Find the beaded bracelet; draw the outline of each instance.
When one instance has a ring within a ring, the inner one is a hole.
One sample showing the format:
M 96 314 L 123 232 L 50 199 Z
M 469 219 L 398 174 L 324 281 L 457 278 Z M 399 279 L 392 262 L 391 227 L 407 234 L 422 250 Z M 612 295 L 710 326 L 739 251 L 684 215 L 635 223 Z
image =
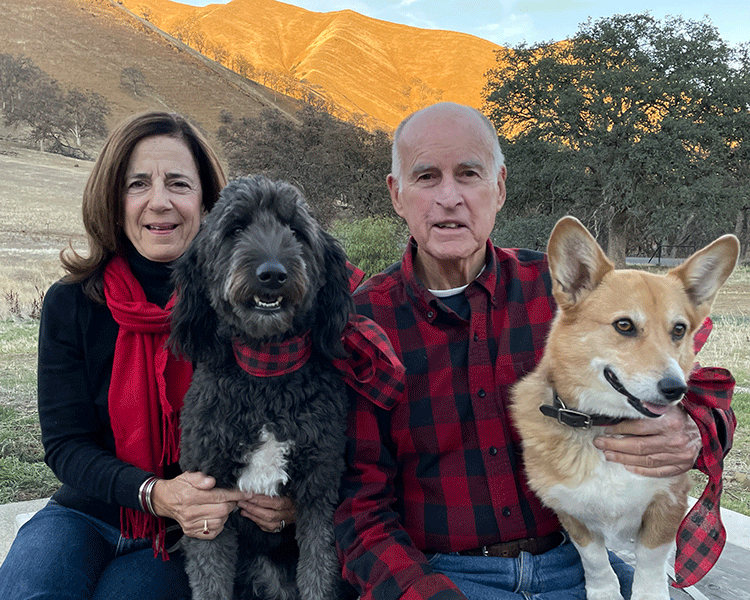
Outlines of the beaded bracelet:
M 139 501 L 141 509 L 145 512 L 147 512 L 153 516 L 158 516 L 155 512 L 152 502 L 153 487 L 159 479 L 157 476 L 151 476 L 145 481 L 144 481 L 139 490 Z

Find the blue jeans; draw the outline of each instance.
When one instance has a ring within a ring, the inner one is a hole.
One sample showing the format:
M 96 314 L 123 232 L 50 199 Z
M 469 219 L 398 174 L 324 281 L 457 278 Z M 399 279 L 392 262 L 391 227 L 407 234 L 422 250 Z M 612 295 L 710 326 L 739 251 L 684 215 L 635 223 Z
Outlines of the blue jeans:
M 469 600 L 585 600 L 584 572 L 579 555 L 573 544 L 568 541 L 555 549 L 536 556 L 524 552 L 517 558 L 505 558 L 465 556 L 454 554 L 436 554 L 428 557 L 434 569 L 450 578 Z M 610 552 L 610 561 L 621 582 L 621 592 L 626 599 L 630 597 L 633 569 Z
M 181 552 L 171 552 L 169 561 L 163 561 L 161 556 L 154 557 L 151 541 L 144 539 L 131 540 L 121 537 L 120 530 L 81 512 L 64 507 L 52 500 L 21 527 L 0 569 L 0 598 L 7 600 L 33 599 L 38 600 L 88 599 L 105 600 L 186 600 L 190 598 L 190 591 Z

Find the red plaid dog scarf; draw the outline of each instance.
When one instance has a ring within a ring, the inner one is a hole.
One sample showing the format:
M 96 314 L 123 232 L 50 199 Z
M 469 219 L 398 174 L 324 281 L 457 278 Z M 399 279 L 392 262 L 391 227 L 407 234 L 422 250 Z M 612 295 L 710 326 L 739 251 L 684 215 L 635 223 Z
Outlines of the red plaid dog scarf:
M 681 402 L 696 423 L 700 431 L 703 449 L 696 463 L 697 468 L 709 476 L 708 483 L 700 498 L 687 514 L 680 526 L 676 537 L 677 549 L 675 563 L 675 587 L 681 588 L 693 585 L 703 578 L 717 561 L 726 542 L 726 532 L 721 520 L 720 509 L 720 497 L 722 490 L 723 450 L 719 443 L 716 418 L 712 412 L 712 408 L 729 409 L 735 380 L 725 368 L 698 368 L 691 374 L 690 388 Z M 696 352 L 703 346 L 711 330 L 711 323 L 709 318 L 694 339 L 694 348 Z
M 352 314 L 342 336 L 344 346 L 350 358 L 333 360 L 332 364 L 341 371 L 345 382 L 377 405 L 388 409 L 402 397 L 405 387 L 405 368 L 396 355 L 384 331 L 373 321 L 361 315 Z M 274 377 L 292 372 L 306 363 L 313 351 L 309 331 L 304 334 L 279 343 L 271 343 L 255 350 L 234 339 L 233 350 L 239 366 L 249 374 L 258 377 Z

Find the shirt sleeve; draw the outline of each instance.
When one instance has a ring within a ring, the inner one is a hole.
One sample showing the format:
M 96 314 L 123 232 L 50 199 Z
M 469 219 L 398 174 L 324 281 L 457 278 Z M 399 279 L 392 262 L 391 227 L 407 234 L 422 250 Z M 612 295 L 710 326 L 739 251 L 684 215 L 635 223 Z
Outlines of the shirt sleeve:
M 348 419 L 347 470 L 342 482 L 342 501 L 335 515 L 336 543 L 345 578 L 358 592 L 363 600 L 392 600 L 399 598 L 414 600 L 433 600 L 465 599 L 457 587 L 444 575 L 434 572 L 425 555 L 416 548 L 400 523 L 394 484 L 397 471 L 396 461 L 386 442 L 386 429 L 390 413 L 354 392 L 350 392 L 351 403 Z
M 106 442 L 110 428 L 102 413 L 107 411 L 106 398 L 110 370 L 91 369 L 92 364 L 104 363 L 105 359 L 100 356 L 90 356 L 102 348 L 101 337 L 111 333 L 89 325 L 99 322 L 92 320 L 80 287 L 73 284 L 58 284 L 52 286 L 45 296 L 40 323 L 38 361 L 38 407 L 46 462 L 59 480 L 91 498 L 111 504 L 138 509 L 138 488 L 150 474 L 117 458 Z

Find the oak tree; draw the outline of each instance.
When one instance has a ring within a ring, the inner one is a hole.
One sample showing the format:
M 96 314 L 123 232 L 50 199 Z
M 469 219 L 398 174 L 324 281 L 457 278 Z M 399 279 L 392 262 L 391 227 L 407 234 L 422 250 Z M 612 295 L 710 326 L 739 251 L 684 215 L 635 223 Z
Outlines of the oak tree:
M 582 24 L 574 37 L 565 41 L 497 50 L 497 65 L 489 71 L 484 93 L 484 110 L 499 129 L 514 142 L 523 139 L 545 142 L 566 158 L 556 162 L 556 176 L 570 176 L 566 171 L 574 171 L 582 190 L 569 198 L 568 210 L 589 218 L 598 217 L 607 241 L 609 256 L 621 265 L 634 236 L 673 243 L 686 237 L 700 243 L 699 237 L 732 230 L 740 207 L 748 205 L 747 165 L 749 88 L 746 47 L 734 48 L 725 43 L 707 18 L 699 22 L 672 16 L 660 22 L 647 13 L 615 16 Z M 539 202 L 554 202 L 548 189 L 538 189 Z M 687 232 L 684 224 L 689 220 L 702 225 Z

